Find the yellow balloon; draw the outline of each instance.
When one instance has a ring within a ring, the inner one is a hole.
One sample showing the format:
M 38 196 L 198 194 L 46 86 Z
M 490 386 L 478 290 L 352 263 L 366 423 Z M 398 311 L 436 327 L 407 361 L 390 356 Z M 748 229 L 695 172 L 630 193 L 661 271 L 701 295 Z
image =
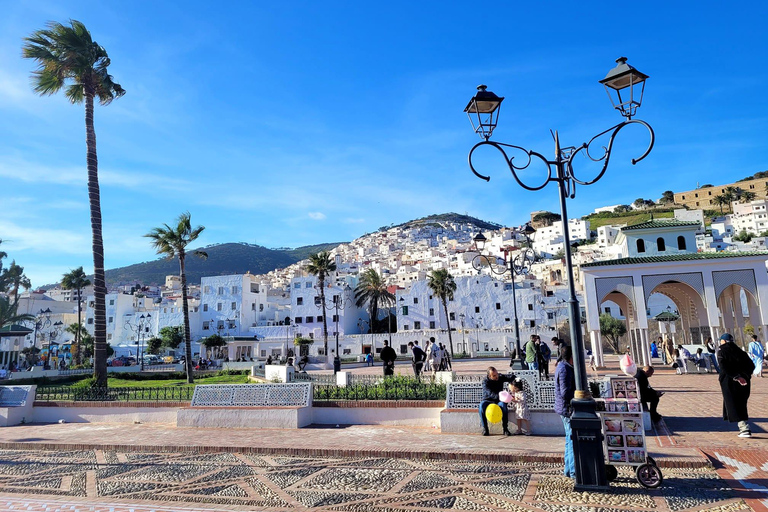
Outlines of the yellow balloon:
M 503 414 L 500 406 L 496 404 L 490 404 L 486 409 L 485 414 L 486 418 L 489 422 L 494 424 L 499 423 L 502 419 Z

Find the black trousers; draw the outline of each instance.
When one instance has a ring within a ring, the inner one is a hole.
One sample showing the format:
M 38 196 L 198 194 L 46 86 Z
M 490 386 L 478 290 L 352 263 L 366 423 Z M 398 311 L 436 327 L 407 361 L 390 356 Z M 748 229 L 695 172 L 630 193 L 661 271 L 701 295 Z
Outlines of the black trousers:
M 652 420 L 656 419 L 659 415 L 657 411 L 657 405 L 658 407 L 660 397 L 655 393 L 651 393 L 641 398 L 643 402 L 645 408 L 650 411 L 650 413 Z
M 412 366 L 414 373 L 415 377 L 418 379 L 420 376 L 423 366 L 424 362 L 412 362 Z

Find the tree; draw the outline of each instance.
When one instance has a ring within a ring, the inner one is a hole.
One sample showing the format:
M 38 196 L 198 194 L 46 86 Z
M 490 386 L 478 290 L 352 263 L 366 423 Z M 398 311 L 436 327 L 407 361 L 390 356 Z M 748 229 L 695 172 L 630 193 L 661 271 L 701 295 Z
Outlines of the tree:
M 372 268 L 368 268 L 362 274 L 354 293 L 357 307 L 363 307 L 367 305 L 368 312 L 370 317 L 369 332 L 374 333 L 374 325 L 378 319 L 378 311 L 380 306 L 391 307 L 395 302 L 395 296 L 387 288 L 386 284 L 379 273 Z
M 185 212 L 178 217 L 176 227 L 172 227 L 165 223 L 162 227 L 155 228 L 149 233 L 144 236 L 153 240 L 152 244 L 158 254 L 163 255 L 170 259 L 177 258 L 179 262 L 182 287 L 182 295 L 184 326 L 184 338 L 186 343 L 185 352 L 185 364 L 188 383 L 193 383 L 193 370 L 191 346 L 191 335 L 190 331 L 186 269 L 187 246 L 198 238 L 205 228 L 203 226 L 191 227 L 191 216 L 189 212 Z M 202 251 L 196 250 L 191 253 L 205 259 L 208 254 Z
M 324 353 L 327 359 L 329 353 L 328 350 L 328 338 L 325 297 L 325 285 L 326 279 L 330 273 L 336 271 L 336 265 L 328 251 L 323 251 L 309 256 L 309 264 L 306 269 L 309 274 L 317 276 L 318 284 L 320 291 L 320 300 L 323 317 L 323 327 Z
M 16 264 L 15 259 L 8 268 L 4 269 L 0 275 L 0 290 L 7 290 L 8 294 L 13 297 L 13 304 L 15 307 L 18 303 L 19 293 L 20 288 L 27 290 L 31 288 L 31 282 L 24 273 L 24 268 Z
M 629 211 L 631 209 L 629 205 L 619 205 L 614 208 L 614 213 L 623 213 Z
M 94 376 L 97 387 L 107 387 L 107 369 L 106 310 L 105 303 L 106 287 L 104 271 L 104 254 L 96 140 L 94 124 L 94 99 L 98 98 L 101 105 L 106 105 L 125 94 L 125 90 L 113 80 L 107 69 L 111 62 L 105 49 L 93 40 L 85 25 L 78 21 L 70 20 L 70 26 L 49 21 L 48 28 L 36 31 L 25 39 L 22 56 L 36 61 L 39 67 L 32 74 L 33 89 L 40 95 L 52 95 L 65 87 L 65 95 L 72 104 L 84 103 L 86 135 L 88 187 L 92 235 L 92 248 L 94 264 L 94 321 L 95 353 Z
M 178 347 L 185 339 L 183 326 L 168 326 L 161 328 L 158 334 L 161 341 L 161 348 L 173 350 L 177 349 Z
M 432 290 L 433 294 L 440 298 L 443 309 L 446 318 L 451 358 L 453 355 L 452 336 L 450 326 L 450 316 L 447 310 L 447 301 L 453 299 L 457 286 L 451 274 L 445 269 L 432 270 L 428 278 L 428 287 Z
M 733 236 L 733 240 L 738 241 L 745 243 L 749 243 L 752 239 L 753 238 L 753 234 L 751 233 L 746 231 L 746 229 L 742 229 L 737 235 Z
M 6 296 L 0 296 L 0 328 L 5 326 L 27 321 L 33 321 L 35 320 L 34 316 L 26 314 L 18 315 L 17 312 L 17 308 L 18 304 L 12 304 L 10 298 Z
M 82 266 L 63 275 L 61 285 L 63 289 L 76 290 L 77 292 L 77 323 L 81 325 L 81 310 L 82 290 L 91 284 L 90 280 L 87 278 Z M 77 350 L 75 354 L 75 362 L 77 365 L 81 364 L 81 355 L 79 349 L 80 345 L 79 340 L 80 332 L 78 329 L 75 333 L 75 342 L 77 345 Z
M 605 313 L 600 315 L 599 319 L 600 327 L 600 333 L 608 340 L 614 351 L 614 353 L 619 354 L 622 352 L 620 346 L 621 342 L 620 338 L 627 333 L 625 322 L 611 316 L 610 314 Z
M 724 213 L 722 208 L 726 205 L 730 204 L 728 198 L 724 195 L 717 195 L 712 199 L 712 203 L 719 206 L 720 207 L 721 215 Z
M 638 208 L 643 208 L 645 205 L 645 199 L 641 198 L 637 198 L 633 203 L 634 207 L 640 209 Z
M 66 327 L 65 332 L 72 334 L 75 338 L 75 344 L 74 351 L 77 355 L 76 364 L 82 364 L 82 357 L 89 358 L 93 355 L 93 338 L 82 324 L 79 322 L 71 324 Z M 107 351 L 107 355 L 109 358 L 109 348 Z
M 207 349 L 211 349 L 223 347 L 227 345 L 227 341 L 223 337 L 218 334 L 213 334 L 200 341 Z
M 662 192 L 662 196 L 658 203 L 667 204 L 674 203 L 674 192 L 670 190 L 669 190 Z
M 146 353 L 148 354 L 157 355 L 159 354 L 163 344 L 163 339 L 158 337 L 154 336 L 147 340 Z
M 753 192 L 749 191 L 746 191 L 741 194 L 741 200 L 744 202 L 750 202 L 754 200 L 757 196 L 757 194 Z

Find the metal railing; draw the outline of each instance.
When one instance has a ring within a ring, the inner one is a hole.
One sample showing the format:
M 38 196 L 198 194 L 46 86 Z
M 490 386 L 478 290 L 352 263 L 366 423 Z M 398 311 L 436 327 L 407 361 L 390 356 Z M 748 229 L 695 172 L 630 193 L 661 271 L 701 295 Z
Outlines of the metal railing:
M 446 385 L 408 378 L 384 378 L 378 377 L 379 382 L 350 384 L 345 387 L 340 387 L 333 385 L 314 385 L 313 399 L 318 401 L 329 400 L 348 400 L 352 401 L 361 400 L 445 400 L 446 394 Z
M 59 376 L 69 376 L 76 375 L 91 374 L 94 372 L 93 368 L 81 368 L 79 369 L 73 369 L 59 370 Z
M 83 388 L 58 386 L 60 387 L 41 387 L 36 390 L 35 401 L 45 402 L 60 401 L 190 401 L 194 392 L 194 387 L 190 386 L 169 387 L 125 388 L 114 387 L 110 388 Z
M 336 385 L 336 376 L 333 374 L 314 374 L 298 372 L 293 373 L 293 382 L 310 382 L 314 383 L 318 385 Z

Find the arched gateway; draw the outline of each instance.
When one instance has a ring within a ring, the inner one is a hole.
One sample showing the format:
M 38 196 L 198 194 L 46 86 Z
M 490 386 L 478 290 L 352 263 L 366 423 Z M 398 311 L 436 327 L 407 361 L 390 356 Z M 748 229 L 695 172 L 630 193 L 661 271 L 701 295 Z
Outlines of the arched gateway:
M 599 364 L 603 364 L 602 343 L 599 324 L 600 306 L 607 299 L 619 304 L 624 313 L 631 342 L 639 364 L 650 364 L 650 345 L 647 310 L 648 298 L 655 293 L 660 293 L 672 300 L 680 314 L 683 330 L 680 334 L 682 343 L 702 343 L 707 335 L 718 336 L 726 331 L 734 335 L 737 341 L 746 340 L 742 330 L 748 322 L 764 340 L 768 334 L 768 275 L 766 268 L 767 252 L 718 253 L 681 253 L 640 257 L 629 257 L 583 264 L 581 268 L 587 318 L 587 329 L 590 335 L 592 350 Z

